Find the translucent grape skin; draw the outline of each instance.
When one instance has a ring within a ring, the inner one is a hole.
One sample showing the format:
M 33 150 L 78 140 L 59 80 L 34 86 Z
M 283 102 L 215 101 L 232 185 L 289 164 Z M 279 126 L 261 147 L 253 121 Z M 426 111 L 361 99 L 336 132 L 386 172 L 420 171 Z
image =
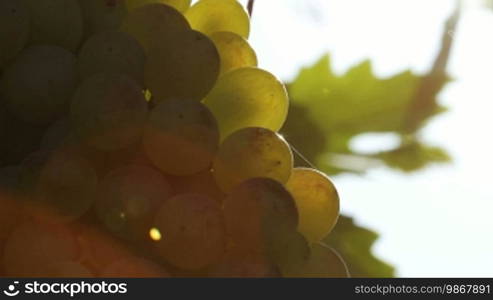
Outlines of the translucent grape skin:
M 233 32 L 245 38 L 248 38 L 250 31 L 250 20 L 248 14 L 243 6 L 237 0 L 200 0 L 191 7 L 185 14 L 193 29 L 200 31 L 208 35 L 218 31 L 226 31 Z
M 205 99 L 204 104 L 209 107 L 218 121 L 222 140 L 233 132 L 246 127 L 263 127 L 277 132 L 283 125 L 286 119 L 288 112 L 289 101 L 285 87 L 278 79 L 268 72 L 254 67 L 247 67 L 234 70 L 225 74 L 219 78 L 215 86 Z
M 28 41 L 30 29 L 30 17 L 29 12 L 20 0 L 2 0 L 0 3 L 0 44 L 2 45 L 0 49 L 0 70 L 21 51 Z
M 165 177 L 156 170 L 150 167 L 134 164 L 136 165 L 123 166 L 108 173 L 99 185 L 96 206 L 96 211 L 101 222 L 112 232 L 118 236 L 129 241 L 140 242 L 149 240 L 149 231 L 152 227 L 154 220 L 154 216 L 159 208 L 171 195 L 171 188 Z
M 268 129 L 255 127 L 250 127 L 239 130 L 228 137 L 221 145 L 213 163 L 214 176 L 220 188 L 227 193 L 232 190 L 235 186 L 250 178 L 259 177 L 264 177 L 274 179 L 282 183 L 286 183 L 291 175 L 293 164 L 293 156 L 290 147 L 282 137 L 276 133 Z
M 210 35 L 211 40 L 213 41 L 217 48 L 221 59 L 221 66 L 220 75 L 239 68 L 248 67 L 256 67 L 258 63 L 257 56 L 255 52 L 246 39 L 237 34 L 230 32 L 226 32 L 216 32 Z
M 89 37 L 94 34 L 110 30 L 118 30 L 120 27 L 123 20 L 127 14 L 127 8 L 125 4 L 125 0 L 78 0 L 80 5 L 84 22 L 84 33 L 85 37 Z
M 290 274 L 286 275 L 286 277 L 321 278 L 348 278 L 350 275 L 346 264 L 340 255 L 333 249 L 323 244 L 316 243 L 312 246 L 310 257 L 303 266 L 299 267 L 296 271 Z
M 81 9 L 77 0 L 21 0 L 29 10 L 31 18 L 30 41 L 31 44 L 43 44 L 56 45 L 64 48 L 70 51 L 75 52 L 79 46 L 83 35 L 83 22 Z
M 36 221 L 27 221 L 14 230 L 5 245 L 3 260 L 3 265 L 8 276 L 15 277 L 41 277 L 45 276 L 46 270 L 54 263 L 62 261 L 72 261 L 76 260 L 78 253 L 78 248 L 76 240 L 71 230 L 64 226 L 50 225 Z
M 220 59 L 219 54 L 214 44 L 208 37 L 197 31 L 189 30 L 181 34 L 171 43 L 165 40 L 156 41 L 150 49 L 148 53 L 148 61 L 145 72 L 145 82 L 152 94 L 156 102 L 174 99 L 189 99 L 201 101 L 213 87 L 219 75 L 220 65 Z
M 179 99 L 162 102 L 155 107 L 151 114 L 143 139 L 144 148 L 151 161 L 162 171 L 168 174 L 177 175 L 190 175 L 201 171 L 209 167 L 219 146 L 219 133 L 216 120 L 209 110 L 202 103 L 192 100 Z
M 279 233 L 282 237 L 285 232 L 295 232 L 298 224 L 298 213 L 296 209 L 294 200 L 288 191 L 284 188 L 282 184 L 274 180 L 267 178 L 252 178 L 235 187 L 224 201 L 224 213 L 228 235 L 236 246 L 254 253 L 267 254 L 278 244 L 274 238 Z
M 140 6 L 153 3 L 160 3 L 172 6 L 173 7 L 182 13 L 184 13 L 190 6 L 192 1 L 190 0 L 126 0 L 126 3 L 129 10 L 132 10 Z
M 134 143 L 140 139 L 147 120 L 148 110 L 147 103 L 140 87 L 135 81 L 123 75 L 110 73 L 102 73 L 93 76 L 82 83 L 76 91 L 71 103 L 70 114 L 72 124 L 77 135 L 86 143 L 97 149 L 105 151 L 109 151 L 121 149 Z
M 180 39 L 178 38 L 174 38 L 190 30 L 190 26 L 182 14 L 170 6 L 159 3 L 153 3 L 147 5 L 141 6 L 131 11 L 124 20 L 121 26 L 121 30 L 128 33 L 136 38 L 141 44 L 143 48 L 147 51 L 156 43 L 162 42 L 171 45 Z
M 9 67 L 4 72 L 1 84 L 1 91 L 3 94 L 9 110 L 20 119 L 29 123 L 42 124 L 46 124 L 60 116 L 67 109 L 70 98 L 76 87 L 78 78 L 77 79 L 76 57 L 68 51 L 62 48 L 55 46 L 32 46 L 23 51 Z
M 302 168 L 295 168 L 286 186 L 293 196 L 296 202 L 300 215 L 299 231 L 312 243 L 318 242 L 327 236 L 336 224 L 339 214 L 339 197 L 336 188 L 330 179 L 324 174 L 314 169 Z
M 121 73 L 131 78 L 143 86 L 144 74 L 144 69 L 146 61 L 146 55 L 144 50 L 136 39 L 127 33 L 116 31 L 105 31 L 98 34 L 94 35 L 85 42 L 79 53 L 78 60 L 78 68 L 80 76 L 82 80 L 86 79 L 98 73 Z
M 171 198 L 166 201 L 160 209 L 155 218 L 155 227 L 161 234 L 162 238 L 155 244 L 157 252 L 161 257 L 171 264 L 180 268 L 189 270 L 200 269 L 219 261 L 225 249 L 226 238 L 224 220 L 220 206 L 216 201 L 207 197 L 196 194 L 183 194 Z

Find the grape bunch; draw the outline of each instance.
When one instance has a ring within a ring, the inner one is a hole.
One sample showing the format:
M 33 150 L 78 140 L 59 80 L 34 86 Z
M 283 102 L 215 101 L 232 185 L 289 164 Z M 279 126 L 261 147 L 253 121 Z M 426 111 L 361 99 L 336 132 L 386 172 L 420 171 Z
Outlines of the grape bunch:
M 339 214 L 339 197 L 330 179 L 315 169 L 294 167 L 292 148 L 278 132 L 287 118 L 289 102 L 285 87 L 274 75 L 258 67 L 257 56 L 249 43 L 250 21 L 245 8 L 235 0 L 200 0 L 192 5 L 189 0 L 0 0 L 0 136 L 3 142 L 0 147 L 0 275 L 15 277 L 345 277 L 348 273 L 345 263 L 335 251 L 321 242 L 333 230 Z

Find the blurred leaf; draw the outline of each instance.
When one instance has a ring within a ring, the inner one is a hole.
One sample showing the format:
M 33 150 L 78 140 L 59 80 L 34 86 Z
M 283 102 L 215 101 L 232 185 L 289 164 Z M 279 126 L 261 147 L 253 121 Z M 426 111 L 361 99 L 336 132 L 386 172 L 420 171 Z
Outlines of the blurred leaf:
M 338 251 L 344 259 L 347 264 L 352 277 L 394 277 L 395 273 L 394 268 L 384 262 L 373 256 L 371 249 L 378 237 L 378 234 L 365 228 L 355 225 L 352 218 L 341 216 L 334 230 L 323 242 L 332 247 Z
M 431 163 L 442 163 L 449 162 L 451 159 L 447 153 L 442 149 L 435 147 L 426 146 L 418 142 L 413 142 L 394 150 L 380 153 L 375 156 L 385 161 L 388 166 L 407 172 L 415 171 L 420 169 Z

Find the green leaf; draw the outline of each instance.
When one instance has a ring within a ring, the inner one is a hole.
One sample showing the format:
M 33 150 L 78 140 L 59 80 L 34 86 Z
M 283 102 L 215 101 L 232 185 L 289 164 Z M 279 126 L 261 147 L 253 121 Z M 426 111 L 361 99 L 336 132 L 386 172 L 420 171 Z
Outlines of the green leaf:
M 355 225 L 352 218 L 341 216 L 334 230 L 324 241 L 324 243 L 336 249 L 341 255 L 347 264 L 351 277 L 395 277 L 395 272 L 394 268 L 374 256 L 372 252 L 372 246 L 378 238 L 378 234 L 370 230 Z

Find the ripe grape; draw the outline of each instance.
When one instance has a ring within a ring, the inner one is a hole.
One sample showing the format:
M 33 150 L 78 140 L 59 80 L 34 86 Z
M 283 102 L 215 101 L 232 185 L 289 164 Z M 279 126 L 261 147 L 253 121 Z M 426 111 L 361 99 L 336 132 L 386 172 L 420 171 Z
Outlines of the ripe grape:
M 108 151 L 120 149 L 137 142 L 140 138 L 144 128 L 147 118 L 147 104 L 141 89 L 137 83 L 124 75 L 109 73 L 101 73 L 86 80 L 79 86 L 73 98 L 71 106 L 70 113 L 72 124 L 76 133 L 83 141 L 97 149 Z
M 21 0 L 2 0 L 0 3 L 0 44 L 2 45 L 0 48 L 0 69 L 3 69 L 4 66 L 20 52 L 28 41 L 30 29 L 30 16 L 28 11 Z
M 169 47 L 173 47 L 175 43 L 180 41 L 180 36 L 185 32 L 190 30 L 190 26 L 182 14 L 170 6 L 158 3 L 154 3 L 139 7 L 131 11 L 122 23 L 121 29 L 133 36 L 138 40 L 146 51 L 154 44 L 162 42 L 166 43 Z
M 156 248 L 159 255 L 172 265 L 184 269 L 200 269 L 217 262 L 223 254 L 225 247 L 225 229 L 224 220 L 220 206 L 216 201 L 207 197 L 196 194 L 183 194 L 168 199 L 159 210 L 155 219 L 155 227 L 160 233 L 161 238 L 156 243 Z
M 233 32 L 245 38 L 248 38 L 250 30 L 250 22 L 248 14 L 243 6 L 237 0 L 201 0 L 196 3 L 186 12 L 185 16 L 190 23 L 193 29 L 200 31 L 208 35 L 218 31 L 226 31 Z
M 25 4 L 29 11 L 31 18 L 30 39 L 30 43 L 34 44 L 55 45 L 62 47 L 73 52 L 77 50 L 83 36 L 83 22 L 81 9 L 77 0 L 20 0 Z
M 289 146 L 281 136 L 270 130 L 262 128 L 250 127 L 238 131 L 229 136 L 221 145 L 213 163 L 214 176 L 218 184 L 223 191 L 227 193 L 238 184 L 245 180 L 255 177 L 265 177 L 274 179 L 282 183 L 286 183 L 290 177 L 293 166 L 293 156 Z
M 147 166 L 135 165 L 130 165 L 114 170 L 107 174 L 100 184 L 98 190 L 98 195 L 96 203 L 96 209 L 100 220 L 110 231 L 123 238 L 132 241 L 143 241 L 148 240 L 149 231 L 153 225 L 154 217 L 158 209 L 171 194 L 171 188 L 164 176 L 157 171 Z
M 208 271 L 208 277 L 229 278 L 265 278 L 280 277 L 280 273 L 276 266 L 260 255 L 246 254 L 242 252 L 238 252 L 234 250 L 229 250 L 223 257 L 220 262 L 210 267 Z
M 55 46 L 32 46 L 23 51 L 9 67 L 4 72 L 1 84 L 2 92 L 9 110 L 17 117 L 29 123 L 48 123 L 61 115 L 66 109 L 71 96 L 76 87 L 77 79 L 76 58 L 73 54 L 62 48 Z
M 221 66 L 220 75 L 235 69 L 246 67 L 257 67 L 257 57 L 255 52 L 246 39 L 232 32 L 214 32 L 210 37 L 217 48 L 220 56 Z
M 220 77 L 215 86 L 205 99 L 204 102 L 211 110 L 218 121 L 222 140 L 230 134 L 240 129 L 247 127 L 262 127 L 277 131 L 281 128 L 285 121 L 287 116 L 289 102 L 286 90 L 283 84 L 271 74 L 266 71 L 256 68 L 249 67 L 238 69 L 227 73 Z
M 143 258 L 137 257 L 129 257 L 124 259 L 116 261 L 104 268 L 102 272 L 101 277 L 119 278 L 161 278 L 170 277 L 164 268 L 157 264 L 152 261 Z
M 192 100 L 179 99 L 181 100 L 172 100 L 163 102 L 156 106 L 152 112 L 143 139 L 143 144 L 146 152 L 151 161 L 162 171 L 169 174 L 178 175 L 189 175 L 200 172 L 210 166 L 219 145 L 219 133 L 216 121 L 208 109 L 202 103 Z
M 123 20 L 127 14 L 127 8 L 125 4 L 125 0 L 78 0 L 81 8 L 84 25 L 85 36 L 87 37 L 97 33 L 109 30 L 118 30 L 120 27 Z
M 345 278 L 350 277 L 348 269 L 344 261 L 336 251 L 325 245 L 316 243 L 312 246 L 310 257 L 303 266 L 299 268 L 293 273 L 286 275 L 289 277 L 322 278 Z
M 45 271 L 51 264 L 62 261 L 72 261 L 77 258 L 78 248 L 75 238 L 71 231 L 67 227 L 56 225 L 50 225 L 34 221 L 27 221 L 15 229 L 7 241 L 5 246 L 3 260 L 4 267 L 7 274 L 12 277 L 41 277 L 45 275 Z
M 155 42 L 148 52 L 148 61 L 145 72 L 145 82 L 152 94 L 155 101 L 159 102 L 172 99 L 189 99 L 201 101 L 213 87 L 216 82 L 219 75 L 220 65 L 220 59 L 219 54 L 214 44 L 208 37 L 197 31 L 190 30 L 183 32 L 172 42 L 164 40 Z
M 86 41 L 79 53 L 78 68 L 81 79 L 86 79 L 96 74 L 105 72 L 112 73 L 120 73 L 126 75 L 142 85 L 144 77 L 144 68 L 146 60 L 146 55 L 144 49 L 140 46 L 139 42 L 127 33 L 115 31 L 106 31 L 93 36 Z
M 41 168 L 36 186 L 35 195 L 28 198 L 28 209 L 37 216 L 51 221 L 60 222 L 68 222 L 76 220 L 89 210 L 93 203 L 98 179 L 96 172 L 89 162 L 83 158 L 67 152 L 54 152 L 42 166 Z
M 310 247 L 308 242 L 303 235 L 296 231 L 285 227 L 278 227 L 271 226 L 267 231 L 266 245 L 268 258 L 276 264 L 283 276 L 288 276 L 297 272 L 297 270 L 305 265 L 309 259 L 310 255 Z
M 129 10 L 132 10 L 140 6 L 153 3 L 160 3 L 168 5 L 173 7 L 182 13 L 183 13 L 190 7 L 191 1 L 192 0 L 126 0 L 126 3 Z
M 318 242 L 328 235 L 335 225 L 339 215 L 339 197 L 336 188 L 328 177 L 322 173 L 313 169 L 301 168 L 295 168 L 286 186 L 293 196 L 299 211 L 300 216 L 299 231 L 312 243 Z
M 298 224 L 298 213 L 296 209 L 294 200 L 282 184 L 274 180 L 266 178 L 254 178 L 246 181 L 235 187 L 224 201 L 224 212 L 228 234 L 235 243 L 245 249 L 249 249 L 261 253 L 267 253 L 273 242 L 271 233 L 277 230 L 289 230 L 294 232 Z

